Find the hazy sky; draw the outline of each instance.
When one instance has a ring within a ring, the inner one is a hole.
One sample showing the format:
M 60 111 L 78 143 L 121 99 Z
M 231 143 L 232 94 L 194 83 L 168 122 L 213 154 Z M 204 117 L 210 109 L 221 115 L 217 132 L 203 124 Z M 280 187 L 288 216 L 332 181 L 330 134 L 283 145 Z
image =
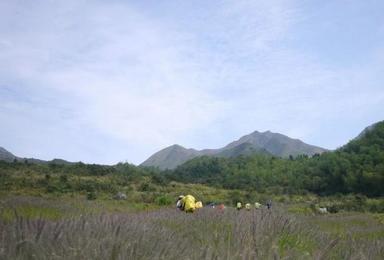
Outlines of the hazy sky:
M 160 149 L 175 143 L 194 148 L 217 148 L 255 130 L 278 132 L 329 149 L 337 148 L 356 136 L 365 127 L 384 118 L 384 0 L 311 1 L 281 0 L 186 1 L 182 0 L 93 1 L 89 0 L 0 0 L 0 145 L 18 156 L 45 159 L 62 158 L 67 160 L 111 164 L 123 161 L 138 164 Z

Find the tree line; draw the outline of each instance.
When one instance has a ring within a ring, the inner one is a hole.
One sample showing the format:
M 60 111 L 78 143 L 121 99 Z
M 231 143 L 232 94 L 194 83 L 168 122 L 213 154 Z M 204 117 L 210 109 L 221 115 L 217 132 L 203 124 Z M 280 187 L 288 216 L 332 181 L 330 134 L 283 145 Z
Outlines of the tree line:
M 145 192 L 152 190 L 154 186 L 168 185 L 172 180 L 184 183 L 198 183 L 220 188 L 272 193 L 277 194 L 304 194 L 309 192 L 321 195 L 348 194 L 361 194 L 372 197 L 384 196 L 384 122 L 380 122 L 370 131 L 366 132 L 363 136 L 332 152 L 328 152 L 310 157 L 303 155 L 286 159 L 265 155 L 256 154 L 251 156 L 241 156 L 233 158 L 208 157 L 206 156 L 195 158 L 172 170 L 161 171 L 154 168 L 138 167 L 128 163 L 121 163 L 111 166 L 79 163 L 71 164 L 50 163 L 46 164 L 37 164 L 26 161 L 9 163 L 0 161 L 0 189 L 4 191 L 27 187 L 44 189 L 48 192 L 92 191 L 115 192 L 121 187 L 125 187 L 135 183 L 139 185 L 139 189 Z
M 266 155 L 255 155 L 246 157 L 242 156 L 234 158 L 199 157 L 191 160 L 171 171 L 166 171 L 165 174 L 169 179 L 189 183 L 199 183 L 231 189 L 256 190 L 260 192 L 266 192 L 296 194 L 310 192 L 322 195 L 357 193 L 369 196 L 384 196 L 384 122 L 380 122 L 371 130 L 366 132 L 363 136 L 351 141 L 346 145 L 332 152 L 328 152 L 310 157 L 303 155 L 294 158 L 284 159 Z

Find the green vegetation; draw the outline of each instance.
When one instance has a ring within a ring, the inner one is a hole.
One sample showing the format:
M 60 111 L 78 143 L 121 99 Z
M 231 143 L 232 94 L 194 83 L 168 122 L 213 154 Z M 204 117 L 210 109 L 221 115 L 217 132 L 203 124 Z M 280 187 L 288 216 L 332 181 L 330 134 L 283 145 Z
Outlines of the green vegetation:
M 19 217 L 21 217 L 31 219 L 35 219 L 42 218 L 52 220 L 56 220 L 60 218 L 62 213 L 58 210 L 54 208 L 48 207 L 39 207 L 28 205 L 22 205 L 24 206 L 11 207 L 13 208 L 8 207 L 3 209 L 0 215 L 0 219 L 4 220 L 6 222 L 10 222 L 15 219 Z
M 90 165 L 81 163 L 71 164 L 59 164 L 52 162 L 48 164 L 21 163 L 16 161 L 12 163 L 0 161 L 0 191 L 7 194 L 53 195 L 74 194 L 84 194 L 89 200 L 110 197 L 119 192 L 126 193 L 130 202 L 156 203 L 160 205 L 168 205 L 171 201 L 168 195 L 174 196 L 177 192 L 184 193 L 189 191 L 184 187 L 180 188 L 175 182 L 188 184 L 192 183 L 205 185 L 191 187 L 193 191 L 207 201 L 233 202 L 235 200 L 253 200 L 264 201 L 272 196 L 301 195 L 305 197 L 311 194 L 324 195 L 340 198 L 347 194 L 353 194 L 341 203 L 330 203 L 334 211 L 345 210 L 384 212 L 384 206 L 382 200 L 376 201 L 370 198 L 384 196 L 384 127 L 384 122 L 379 122 L 373 129 L 334 152 L 329 152 L 311 157 L 303 156 L 288 159 L 284 159 L 263 155 L 256 155 L 247 157 L 227 158 L 201 157 L 193 159 L 173 170 L 160 171 L 153 168 L 144 168 L 124 163 L 120 163 L 114 166 Z M 214 187 L 207 194 L 208 186 Z M 204 187 L 201 192 L 198 187 Z
M 309 192 L 322 195 L 347 194 L 351 193 L 364 195 L 370 197 L 384 196 L 384 122 L 379 122 L 371 131 L 367 131 L 363 136 L 350 142 L 345 146 L 333 152 L 328 152 L 310 157 L 304 156 L 292 157 L 288 160 L 269 156 L 257 155 L 247 157 L 227 158 L 200 157 L 191 160 L 180 166 L 173 171 L 168 171 L 164 174 L 172 180 L 189 183 L 200 183 L 227 189 L 255 190 L 259 192 L 267 192 L 275 194 L 305 194 Z
M 297 259 L 347 259 L 351 258 L 378 259 L 384 254 L 384 158 L 384 123 L 378 123 L 374 129 L 336 151 L 312 157 L 301 156 L 283 159 L 265 155 L 231 158 L 200 157 L 187 162 L 174 170 L 161 171 L 157 169 L 138 167 L 125 163 L 109 166 L 53 162 L 42 164 L 26 162 L 0 162 L 0 259 L 49 259 L 53 257 L 71 259 L 178 259 L 182 258 L 199 259 L 236 259 L 253 258 L 268 259 L 272 258 Z M 191 193 L 206 205 L 210 203 L 223 203 L 228 207 L 223 211 L 204 207 L 192 216 L 173 210 L 177 195 Z M 269 211 L 265 209 L 236 212 L 232 207 L 237 201 L 263 204 L 268 200 L 273 200 L 273 208 Z M 319 207 L 326 207 L 330 213 L 321 214 Z

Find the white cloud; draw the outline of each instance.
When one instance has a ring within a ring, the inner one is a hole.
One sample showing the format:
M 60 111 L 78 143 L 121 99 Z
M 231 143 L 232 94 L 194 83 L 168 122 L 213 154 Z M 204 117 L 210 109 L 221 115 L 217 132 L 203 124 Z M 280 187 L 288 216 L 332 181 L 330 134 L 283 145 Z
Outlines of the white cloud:
M 14 97 L 4 94 L 0 108 L 2 122 L 9 123 L 0 133 L 3 137 L 0 141 L 32 156 L 45 139 L 38 135 L 44 133 L 57 147 L 39 148 L 39 156 L 46 159 L 51 156 L 108 163 L 126 159 L 137 163 L 164 146 L 176 143 L 199 148 L 218 147 L 253 130 L 269 130 L 278 131 L 320 145 L 327 137 L 319 135 L 320 122 L 329 124 L 337 119 L 339 115 L 357 107 L 363 110 L 358 118 L 365 117 L 368 106 L 374 109 L 383 99 L 382 92 L 376 81 L 377 77 L 371 67 L 382 64 L 381 60 L 360 68 L 342 68 L 322 62 L 313 54 L 292 46 L 296 25 L 303 22 L 305 16 L 297 1 L 203 1 L 198 3 L 165 1 L 150 6 L 143 2 L 105 1 L 1 1 L 0 10 L 0 88 L 15 88 Z M 22 132 L 11 130 L 22 127 L 29 124 L 31 129 L 17 145 L 9 141 L 11 135 L 15 140 Z M 368 91 L 358 86 L 370 79 Z M 363 95 L 372 102 L 361 101 Z M 60 145 L 61 153 L 54 153 Z M 30 149 L 24 148 L 29 141 Z
M 222 109 L 223 103 L 214 99 L 210 94 L 204 91 L 206 81 L 183 58 L 181 53 L 186 46 L 182 35 L 163 28 L 154 21 L 125 5 L 109 5 L 99 4 L 88 6 L 81 3 L 61 12 L 61 6 L 38 6 L 33 8 L 34 15 L 20 5 L 18 11 L 24 17 L 19 31 L 13 32 L 8 31 L 3 42 L 11 42 L 0 55 L 0 63 L 10 65 L 0 70 L 2 75 L 8 74 L 22 82 L 36 94 L 46 91 L 54 93 L 58 97 L 53 101 L 64 104 L 71 103 L 72 118 L 68 119 L 74 129 L 79 124 L 84 123 L 111 137 L 119 139 L 127 144 L 127 150 L 136 146 L 152 146 L 157 148 L 176 142 L 189 131 L 208 125 L 217 117 L 218 111 Z M 28 111 L 35 118 L 39 117 L 40 110 L 20 107 L 21 110 Z M 47 107 L 43 107 L 48 117 L 54 115 L 55 111 Z M 64 122 L 53 120 L 50 124 L 56 124 L 61 128 Z M 18 113 L 14 108 L 2 106 L 3 108 Z M 44 126 L 47 122 L 35 122 Z M 33 19 L 33 26 L 28 25 Z M 80 15 L 85 11 L 85 17 Z M 58 16 L 52 18 L 52 13 Z M 19 101 L 13 103 L 19 105 Z

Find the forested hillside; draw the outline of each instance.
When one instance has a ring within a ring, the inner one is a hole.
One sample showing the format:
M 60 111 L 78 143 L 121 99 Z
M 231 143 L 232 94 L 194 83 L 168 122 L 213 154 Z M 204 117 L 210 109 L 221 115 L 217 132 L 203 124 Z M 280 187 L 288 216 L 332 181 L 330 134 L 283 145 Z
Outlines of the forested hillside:
M 304 194 L 309 192 L 321 195 L 348 194 L 348 193 L 363 194 L 371 197 L 384 196 L 384 122 L 380 122 L 364 131 L 360 136 L 334 152 L 328 152 L 310 157 L 304 155 L 287 159 L 283 159 L 266 154 L 260 154 L 230 158 L 206 156 L 195 158 L 172 170 L 161 171 L 154 168 L 140 167 L 124 163 L 113 166 L 92 165 L 80 163 L 70 164 L 64 164 L 58 161 L 42 164 L 26 162 L 0 162 L 0 187 L 2 191 L 29 189 L 35 189 L 49 193 L 86 192 L 100 191 L 113 194 L 134 184 L 138 190 L 143 191 L 151 190 L 152 185 L 166 185 L 173 181 L 185 183 L 197 183 L 225 189 L 235 189 L 252 192 L 275 194 Z
M 295 158 L 285 159 L 262 155 L 254 155 L 249 157 L 225 158 L 199 157 L 187 162 L 174 170 L 167 172 L 167 176 L 174 180 L 190 183 L 202 183 L 224 188 L 254 190 L 262 192 L 267 190 L 278 193 L 299 193 L 312 192 L 323 195 L 339 193 L 360 193 L 369 196 L 384 196 L 384 122 L 379 122 L 369 129 L 364 131 L 361 135 L 336 151 L 310 157 L 306 156 L 299 156 Z

